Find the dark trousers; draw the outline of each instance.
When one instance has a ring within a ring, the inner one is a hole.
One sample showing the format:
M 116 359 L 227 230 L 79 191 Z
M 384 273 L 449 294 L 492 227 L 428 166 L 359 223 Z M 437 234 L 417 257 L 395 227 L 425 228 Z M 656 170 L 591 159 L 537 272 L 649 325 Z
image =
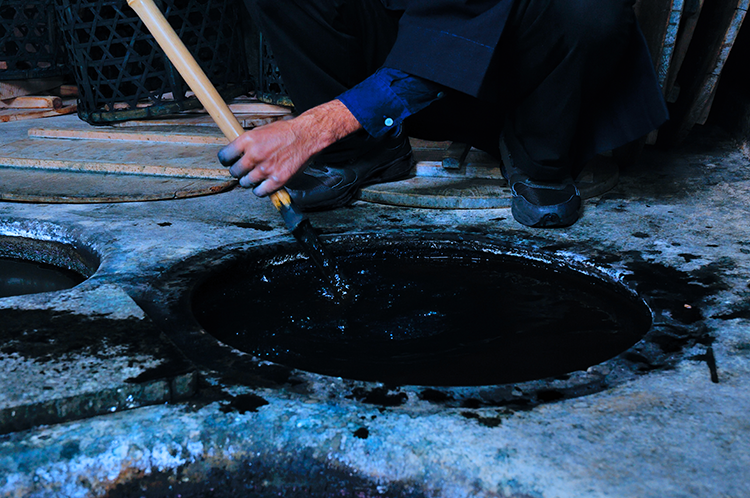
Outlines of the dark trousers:
M 633 0 L 516 0 L 496 53 L 491 73 L 484 78 L 488 88 L 481 100 L 458 92 L 448 92 L 449 96 L 408 119 L 406 125 L 408 134 L 425 138 L 466 142 L 494 154 L 498 154 L 498 139 L 502 132 L 517 166 L 537 180 L 557 180 L 574 174 L 583 161 L 582 135 L 590 109 L 607 90 L 606 84 L 626 49 L 634 27 Z M 399 13 L 385 9 L 379 0 L 244 0 L 251 15 L 269 42 L 288 92 L 297 109 L 302 111 L 335 98 L 373 73 L 382 65 L 397 36 Z M 336 156 L 351 155 L 372 142 L 365 133 L 358 133 L 332 148 Z

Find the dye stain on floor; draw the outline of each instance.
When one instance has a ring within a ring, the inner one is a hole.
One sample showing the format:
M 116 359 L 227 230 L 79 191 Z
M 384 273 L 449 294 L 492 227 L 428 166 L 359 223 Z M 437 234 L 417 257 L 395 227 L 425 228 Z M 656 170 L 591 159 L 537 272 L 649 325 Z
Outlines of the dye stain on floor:
M 618 355 L 640 340 L 650 328 L 651 316 L 647 306 L 614 284 L 567 268 L 505 255 L 442 249 L 433 250 L 362 252 L 341 257 L 340 262 L 358 296 L 350 302 L 338 304 L 326 296 L 314 268 L 305 260 L 291 258 L 282 263 L 251 265 L 241 261 L 222 269 L 199 287 L 193 297 L 194 314 L 204 329 L 223 342 L 264 359 L 303 370 L 340 377 L 402 385 L 449 386 L 473 386 L 529 381 L 587 368 Z

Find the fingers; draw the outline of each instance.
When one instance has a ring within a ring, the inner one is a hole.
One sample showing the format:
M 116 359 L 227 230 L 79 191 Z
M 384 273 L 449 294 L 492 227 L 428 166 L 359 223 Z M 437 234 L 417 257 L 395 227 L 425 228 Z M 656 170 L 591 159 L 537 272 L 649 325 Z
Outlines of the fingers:
M 245 165 L 241 162 L 236 162 L 228 170 L 231 176 L 235 178 L 243 178 L 248 173 L 253 171 L 252 165 Z
M 254 194 L 259 197 L 264 197 L 278 190 L 283 186 L 283 182 L 281 182 L 275 177 L 271 176 L 262 182 L 253 189 Z
M 258 161 L 253 159 L 254 154 L 252 149 L 253 141 L 248 138 L 246 133 L 220 150 L 217 155 L 222 165 L 226 166 L 230 166 L 228 170 L 231 176 L 241 179 L 253 171 L 256 167 Z M 256 183 L 261 180 L 259 178 L 253 181 Z M 244 182 L 248 183 L 249 179 Z
M 240 161 L 234 164 L 229 170 L 230 174 L 234 177 L 240 179 L 240 185 L 244 187 L 250 187 L 258 184 L 267 178 L 270 174 L 265 164 L 260 164 L 260 165 L 252 163 L 247 157 L 243 157 Z
M 223 166 L 230 166 L 236 163 L 243 155 L 243 151 L 240 144 L 238 140 L 235 140 L 220 150 L 217 155 L 220 162 Z
M 258 196 L 262 197 L 274 192 L 282 187 L 287 179 L 281 177 L 276 174 L 269 174 L 262 165 L 255 168 L 245 175 L 240 178 L 239 182 L 240 186 L 247 188 L 253 188 L 253 193 Z
M 302 168 L 315 150 L 311 151 L 308 143 L 297 140 L 297 135 L 291 128 L 293 120 L 274 123 L 248 131 L 220 150 L 218 154 L 219 161 L 224 165 L 229 167 L 229 173 L 234 177 L 239 179 L 239 183 L 242 187 L 251 188 L 256 195 L 265 196 L 279 190 L 290 177 Z

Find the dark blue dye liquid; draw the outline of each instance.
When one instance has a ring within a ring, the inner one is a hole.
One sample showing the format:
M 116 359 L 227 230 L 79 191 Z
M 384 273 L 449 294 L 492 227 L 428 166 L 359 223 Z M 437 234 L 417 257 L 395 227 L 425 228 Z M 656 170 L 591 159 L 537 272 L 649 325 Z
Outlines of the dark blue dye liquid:
M 333 376 L 403 385 L 488 385 L 545 378 L 583 369 L 618 355 L 640 340 L 650 327 L 650 313 L 644 304 L 611 283 L 564 268 L 558 269 L 514 258 L 489 255 L 437 254 L 421 252 L 393 254 L 377 252 L 338 257 L 338 261 L 358 295 L 350 301 L 339 304 L 327 297 L 315 269 L 302 259 L 273 266 L 243 262 L 221 270 L 198 288 L 193 297 L 195 316 L 204 329 L 223 342 L 241 350 L 284 365 Z
M 74 272 L 46 264 L 7 258 L 0 258 L 0 298 L 5 297 L 62 290 L 73 287 L 86 279 Z

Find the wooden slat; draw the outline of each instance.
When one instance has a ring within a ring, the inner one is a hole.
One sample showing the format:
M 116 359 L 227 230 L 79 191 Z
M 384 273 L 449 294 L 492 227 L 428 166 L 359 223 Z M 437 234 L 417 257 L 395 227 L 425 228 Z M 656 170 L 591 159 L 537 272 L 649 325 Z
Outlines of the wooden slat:
M 157 176 L 222 180 L 232 180 L 227 169 L 220 165 L 216 157 L 219 147 L 215 145 L 192 145 L 161 143 L 141 143 L 136 146 L 132 143 L 102 140 L 72 140 L 49 138 L 27 138 L 4 144 L 0 150 L 0 165 L 16 168 L 41 169 L 64 171 L 111 173 L 134 175 Z
M 184 144 L 205 145 L 226 145 L 229 141 L 219 130 L 205 127 L 174 127 L 157 126 L 153 127 L 134 127 L 130 128 L 102 127 L 71 128 L 43 127 L 31 128 L 28 132 L 29 137 L 46 138 L 54 138 L 84 140 L 95 140 Z
M 634 8 L 648 45 L 657 74 L 660 86 L 664 90 L 673 54 L 684 3 L 684 0 L 637 0 Z
M 16 80 L 0 81 L 0 100 L 4 100 L 16 97 L 30 95 L 41 94 L 55 88 L 59 87 L 64 83 L 64 79 L 57 77 L 45 78 L 21 80 Z
M 154 177 L 29 169 L 5 168 L 0 166 L 0 200 L 6 201 L 44 203 L 95 203 L 128 202 L 183 198 L 215 194 L 234 188 L 237 184 L 236 180 L 215 180 Z
M 189 169 L 159 164 L 143 164 L 108 162 L 81 161 L 0 157 L 0 166 L 20 168 L 75 172 L 100 173 L 111 173 L 127 175 L 157 176 L 232 181 L 231 177 L 227 171 L 208 168 L 193 168 Z
M 14 121 L 58 116 L 72 113 L 77 110 L 76 104 L 72 104 L 55 109 L 0 109 L 0 123 Z
M 60 97 L 52 96 L 24 96 L 0 101 L 0 108 L 25 109 L 60 109 L 64 103 Z
M 237 103 L 230 103 L 229 107 L 232 112 L 236 114 L 249 114 L 259 116 L 285 116 L 291 114 L 291 110 L 287 108 L 258 102 L 246 102 L 248 103 L 239 102 Z
M 672 61 L 664 88 L 664 93 L 667 97 L 668 101 L 673 102 L 677 100 L 679 93 L 675 86 L 677 76 L 683 63 L 693 37 L 703 5 L 704 0 L 686 0 L 681 23 L 673 55 Z
M 113 123 L 114 126 L 126 128 L 128 127 L 163 126 L 171 127 L 180 125 L 182 126 L 205 127 L 217 128 L 216 124 L 210 116 L 206 114 L 182 114 L 168 117 L 126 121 L 118 123 Z M 280 119 L 284 119 L 287 116 L 260 116 L 252 114 L 234 114 L 244 129 L 249 129 L 271 123 Z
M 59 88 L 57 93 L 62 97 L 79 97 L 79 92 L 77 85 L 61 85 Z
M 747 12 L 749 0 L 714 0 L 703 5 L 694 36 L 677 80 L 681 88 L 680 93 L 671 112 L 672 118 L 665 131 L 667 142 L 676 143 L 684 140 L 694 125 L 705 121 L 716 90 L 721 73 Z

